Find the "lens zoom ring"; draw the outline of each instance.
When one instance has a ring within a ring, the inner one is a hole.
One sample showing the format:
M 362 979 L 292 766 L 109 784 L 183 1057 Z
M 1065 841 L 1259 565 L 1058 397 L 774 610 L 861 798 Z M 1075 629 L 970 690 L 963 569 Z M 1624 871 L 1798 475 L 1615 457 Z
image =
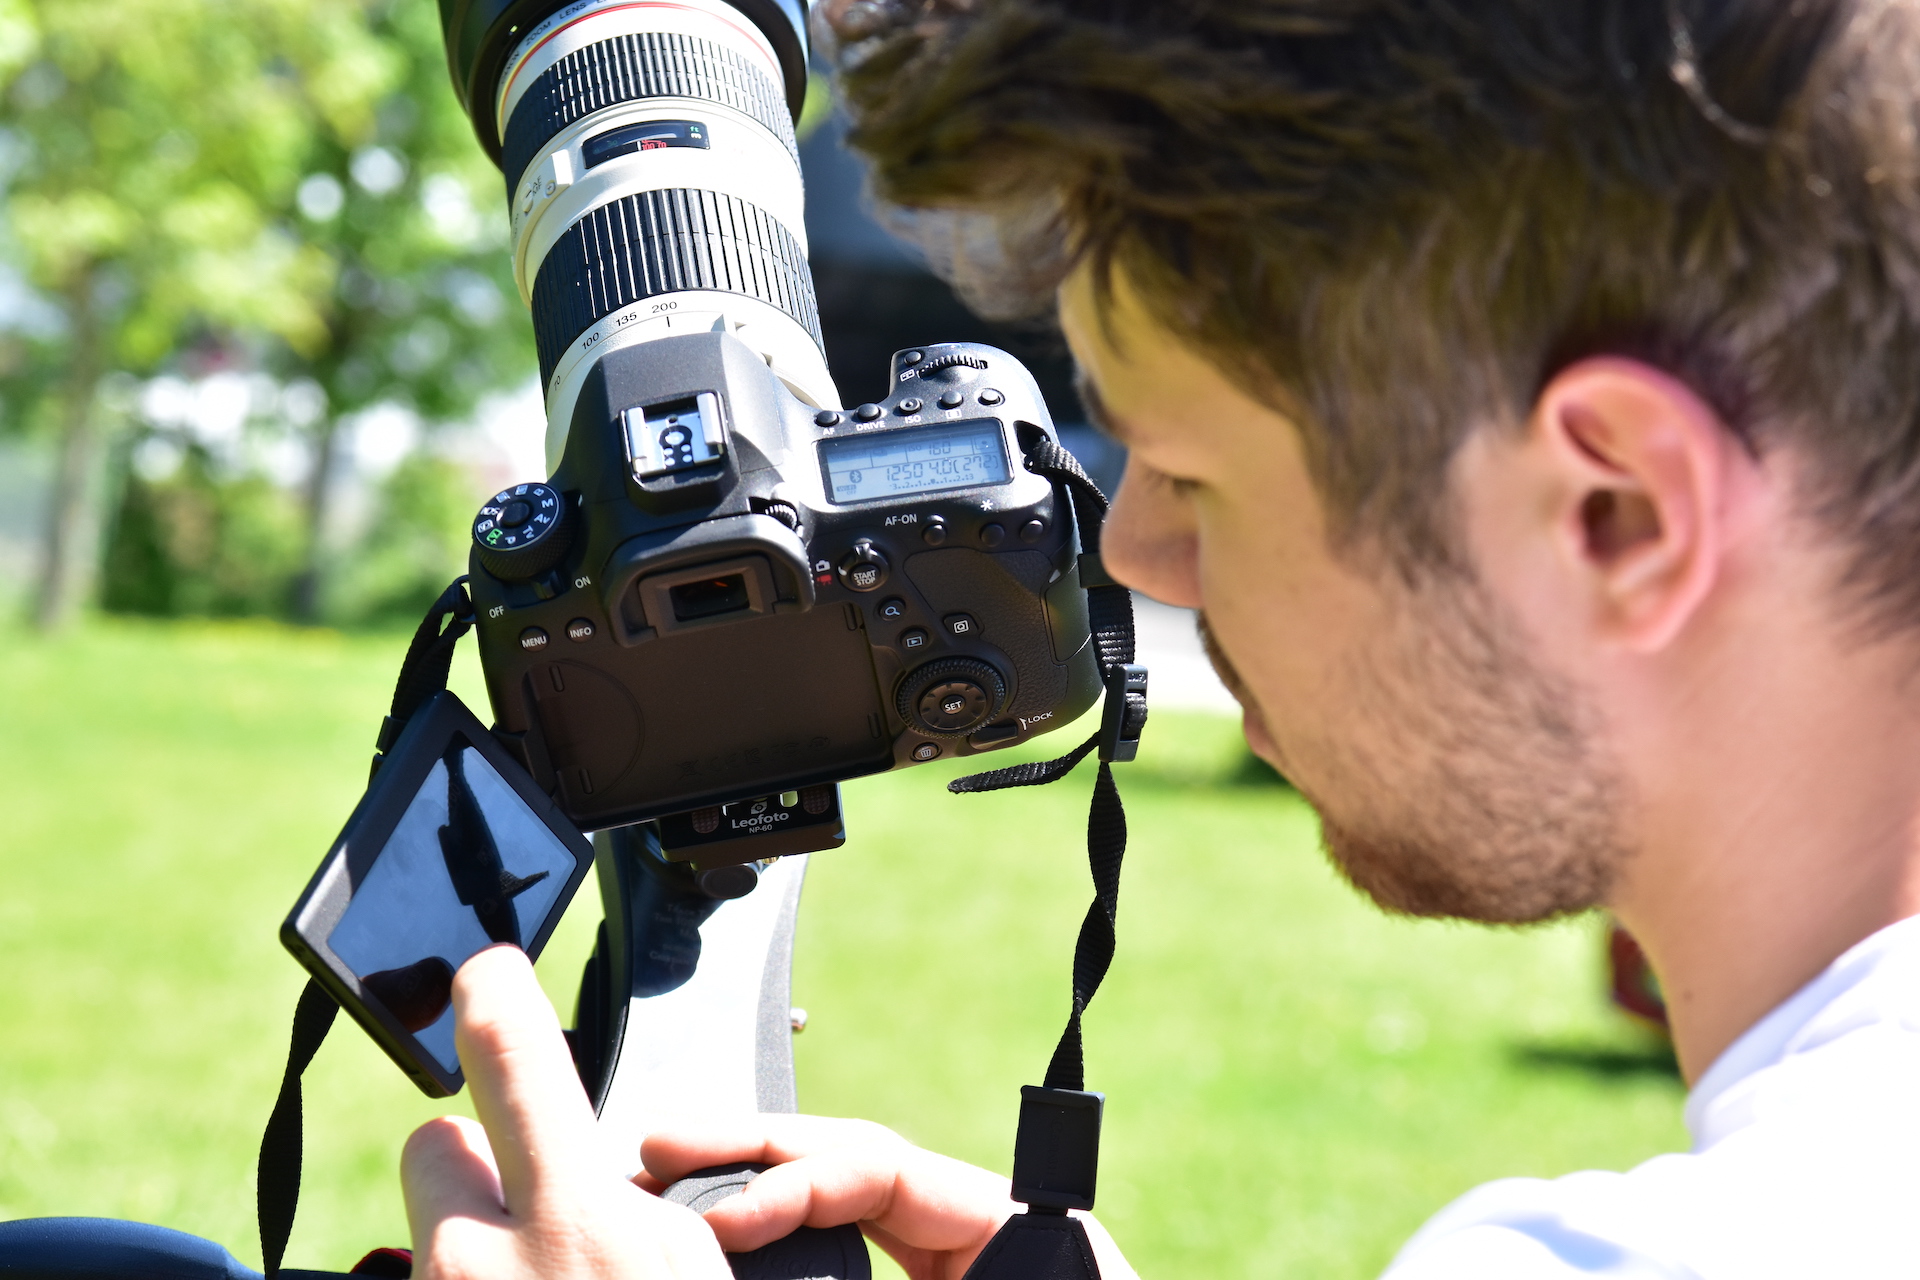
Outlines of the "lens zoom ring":
M 687 290 L 710 290 L 744 295 L 774 305 L 796 320 L 824 348 L 810 271 L 798 242 L 778 221 L 761 209 L 735 197 L 711 191 L 678 189 L 640 192 L 596 209 L 571 226 L 549 251 L 535 281 L 532 304 L 543 382 L 549 381 L 559 358 L 578 336 L 603 317 L 646 298 Z
M 751 117 L 775 134 L 797 158 L 797 145 L 784 93 L 767 75 L 735 51 L 705 40 L 676 34 L 648 33 L 618 36 L 590 45 L 560 59 L 539 78 L 515 107 L 504 139 L 502 165 L 510 193 L 537 153 L 562 130 L 595 111 L 623 103 L 659 97 L 687 97 L 725 105 Z

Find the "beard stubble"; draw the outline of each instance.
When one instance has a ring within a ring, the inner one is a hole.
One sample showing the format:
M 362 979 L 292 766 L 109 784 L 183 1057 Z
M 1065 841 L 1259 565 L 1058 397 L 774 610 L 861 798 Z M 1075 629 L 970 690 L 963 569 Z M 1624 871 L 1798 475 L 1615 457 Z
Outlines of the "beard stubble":
M 1198 628 L 1210 659 L 1229 691 L 1264 724 L 1280 758 L 1272 761 L 1319 813 L 1325 850 L 1343 876 L 1385 910 L 1401 914 L 1510 924 L 1531 923 L 1586 909 L 1602 902 L 1629 856 L 1621 822 L 1628 786 L 1602 745 L 1601 718 L 1573 682 L 1540 666 L 1521 639 L 1522 631 L 1476 583 L 1451 578 L 1396 591 L 1393 627 L 1337 661 L 1335 681 L 1347 703 L 1339 723 L 1305 727 L 1288 722 L 1285 707 L 1263 707 L 1221 647 L 1203 613 Z

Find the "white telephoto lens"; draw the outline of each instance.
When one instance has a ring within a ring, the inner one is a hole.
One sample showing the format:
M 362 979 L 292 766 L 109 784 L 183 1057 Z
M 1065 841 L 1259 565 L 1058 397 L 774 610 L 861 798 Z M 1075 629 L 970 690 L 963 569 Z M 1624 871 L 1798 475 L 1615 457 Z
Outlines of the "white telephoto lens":
M 548 467 L 558 467 L 575 401 L 592 367 L 607 354 L 651 339 L 696 332 L 728 332 L 747 343 L 801 401 L 819 408 L 840 406 L 826 363 L 806 248 L 803 181 L 779 61 L 764 35 L 723 0 L 577 0 L 531 30 L 509 55 L 498 92 L 503 169 L 507 176 L 515 279 L 532 309 L 548 409 Z

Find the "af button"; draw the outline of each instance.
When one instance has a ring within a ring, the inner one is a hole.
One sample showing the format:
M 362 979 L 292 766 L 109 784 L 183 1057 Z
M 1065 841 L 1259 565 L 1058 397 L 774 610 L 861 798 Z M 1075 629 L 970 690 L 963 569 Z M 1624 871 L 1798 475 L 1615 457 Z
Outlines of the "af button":
M 890 566 L 884 554 L 867 538 L 856 541 L 852 550 L 839 564 L 838 573 L 843 584 L 851 590 L 859 592 L 874 591 L 887 581 Z

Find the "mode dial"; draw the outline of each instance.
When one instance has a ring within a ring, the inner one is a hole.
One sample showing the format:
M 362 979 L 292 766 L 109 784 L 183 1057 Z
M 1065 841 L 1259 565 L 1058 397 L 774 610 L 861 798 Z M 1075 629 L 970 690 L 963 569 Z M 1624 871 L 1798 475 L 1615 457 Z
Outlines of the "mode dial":
M 903 680 L 897 692 L 896 705 L 902 720 L 923 734 L 941 737 L 960 737 L 980 727 L 998 713 L 1006 697 L 1006 681 L 992 665 L 972 657 L 935 660 L 913 671 Z
M 524 483 L 494 495 L 475 517 L 472 534 L 481 565 L 496 578 L 508 582 L 526 581 L 559 564 L 571 541 L 572 527 L 569 504 L 559 492 L 545 483 Z

